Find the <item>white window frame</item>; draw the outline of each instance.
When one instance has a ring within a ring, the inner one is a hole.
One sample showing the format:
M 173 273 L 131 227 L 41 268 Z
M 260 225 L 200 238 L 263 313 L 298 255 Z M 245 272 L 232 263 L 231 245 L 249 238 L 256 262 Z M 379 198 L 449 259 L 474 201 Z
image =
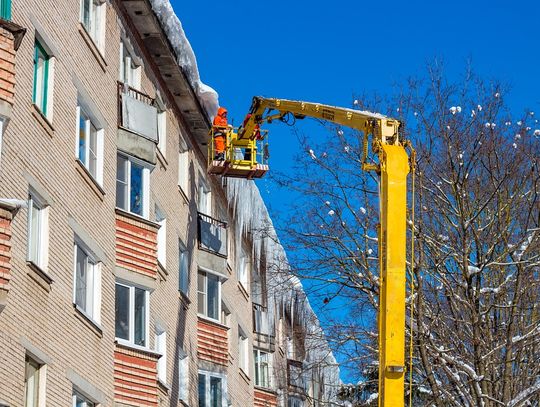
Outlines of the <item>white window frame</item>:
M 81 400 L 83 404 L 81 405 L 84 407 L 97 407 L 98 404 L 87 397 L 82 395 L 81 393 L 75 390 L 74 389 L 72 398 L 73 402 L 72 405 L 73 407 L 77 407 L 77 399 Z
M 24 392 L 24 407 L 44 407 L 46 404 L 46 390 L 45 386 L 46 378 L 46 365 L 37 361 L 32 357 L 26 354 L 25 363 Z M 34 380 L 37 380 L 37 383 L 33 382 L 34 389 L 35 399 L 29 403 L 27 399 L 28 395 L 28 387 L 29 383 L 28 370 L 28 365 L 33 365 L 35 372 L 33 376 Z
M 119 77 L 120 81 L 137 90 L 140 90 L 141 86 L 141 67 L 138 62 L 137 64 L 138 58 L 134 57 L 132 48 L 127 45 L 128 41 L 123 39 L 120 43 L 120 52 L 119 56 L 120 60 Z M 126 70 L 128 66 L 130 69 Z
M 183 349 L 179 348 L 179 355 L 178 359 L 179 363 L 178 371 L 179 377 L 179 392 L 178 394 L 179 400 L 183 401 L 185 404 L 189 404 L 189 358 L 187 354 Z
M 47 272 L 48 262 L 49 230 L 49 209 L 50 207 L 46 201 L 34 191 L 32 189 L 29 193 L 28 206 L 28 214 L 27 229 L 28 233 L 27 252 L 27 260 L 42 270 Z M 38 228 L 36 235 L 35 250 L 33 241 L 34 235 L 34 228 Z M 37 213 L 36 218 L 37 225 L 34 224 L 34 214 Z
M 103 0 L 81 0 L 80 5 L 80 22 L 90 37 L 91 37 L 99 51 L 104 55 L 106 17 L 106 2 Z M 84 13 L 84 4 L 89 2 L 89 10 L 88 23 L 85 22 Z
M 207 404 L 209 406 L 211 401 L 210 382 L 211 378 L 216 378 L 221 380 L 221 393 L 222 399 L 221 406 L 228 406 L 227 399 L 227 379 L 226 375 L 209 371 L 199 370 L 197 378 L 199 383 L 199 375 L 203 375 L 205 378 L 205 393 Z
M 272 360 L 273 354 L 269 352 L 263 351 L 259 349 L 253 349 L 254 361 L 254 385 L 258 387 L 267 388 L 271 389 L 273 385 L 272 376 Z M 265 368 L 264 369 L 264 364 L 266 364 L 267 376 L 267 383 L 264 382 L 262 372 Z M 261 360 L 264 353 L 266 359 L 265 361 Z
M 197 276 L 197 300 L 198 302 L 197 307 L 198 315 L 203 316 L 203 317 L 220 323 L 221 313 L 222 289 L 222 277 L 215 273 L 210 272 L 206 270 L 199 268 Z M 218 296 L 217 301 L 218 307 L 217 314 L 217 318 L 214 318 L 208 315 L 208 276 L 218 279 Z M 204 298 L 203 309 L 203 313 L 199 313 L 199 298 L 199 294 L 203 294 Z M 204 287 L 202 287 L 204 291 L 201 291 L 201 287 L 199 287 L 199 274 L 204 275 Z
M 167 332 L 157 330 L 155 337 L 155 349 L 157 353 L 161 354 L 161 356 L 158 360 L 157 365 L 157 372 L 158 378 L 163 384 L 167 384 Z
M 127 345 L 145 349 L 149 349 L 149 328 L 150 306 L 149 290 L 145 288 L 134 285 L 128 282 L 117 280 L 115 283 L 115 292 L 116 290 L 116 285 L 120 285 L 129 289 L 129 302 L 128 306 L 129 310 L 129 326 L 128 339 L 116 337 L 116 332 L 115 335 L 116 340 Z M 145 332 L 144 345 L 135 344 L 135 289 L 139 289 L 145 291 Z M 116 329 L 116 320 L 115 322 L 115 331 Z
M 156 223 L 160 226 L 157 233 L 157 259 L 161 266 L 166 270 L 166 263 L 167 255 L 166 257 L 167 237 L 167 219 L 165 214 L 161 208 L 156 205 L 155 210 Z
M 185 149 L 180 151 L 179 150 L 178 163 L 178 184 L 182 192 L 189 198 L 189 150 Z
M 206 182 L 202 179 L 202 175 L 200 175 L 198 190 L 198 211 L 203 214 L 210 216 L 212 216 L 212 201 L 211 192 L 210 188 Z
M 189 252 L 187 248 L 183 242 L 179 239 L 179 290 L 185 295 L 189 298 L 190 273 L 190 259 Z
M 167 111 L 163 109 L 164 110 L 158 110 L 157 119 L 158 144 L 158 148 L 164 157 L 166 158 L 167 133 Z
M 241 253 L 239 260 L 237 264 L 237 278 L 239 282 L 244 288 L 249 293 L 249 278 L 251 267 L 251 261 L 249 257 L 242 248 Z
M 77 309 L 99 325 L 101 322 L 101 316 L 100 312 L 101 308 L 101 286 L 102 264 L 96 258 L 88 248 L 80 239 L 76 237 L 74 245 L 74 267 L 73 290 L 73 303 Z M 87 280 L 85 283 L 87 288 L 86 297 L 86 309 L 77 303 L 77 267 L 78 263 L 77 259 L 79 250 L 86 256 L 85 260 L 86 274 Z
M 238 328 L 238 361 L 239 367 L 245 375 L 249 377 L 249 345 L 248 336 L 240 326 Z
M 84 106 L 84 102 L 78 101 L 76 112 L 76 145 L 75 156 L 78 161 L 86 168 L 88 172 L 100 186 L 103 186 L 103 166 L 104 144 L 104 127 L 88 107 Z M 80 159 L 80 143 L 81 121 L 81 117 L 85 117 L 85 131 L 87 139 L 84 155 L 85 159 L 84 161 Z M 92 127 L 95 127 L 95 149 L 94 153 L 96 158 L 95 168 L 95 172 L 92 173 L 90 162 Z
M 0 116 L 0 164 L 1 166 L 2 158 L 2 150 L 3 136 L 6 120 L 4 117 Z
M 126 164 L 125 172 L 126 176 L 126 180 L 121 182 L 126 185 L 125 201 L 123 202 L 122 206 L 118 206 L 118 201 L 116 206 L 121 209 L 147 219 L 149 218 L 149 206 L 150 184 L 150 165 L 141 160 L 137 159 L 134 157 L 118 152 L 117 155 L 117 160 L 121 157 L 125 160 Z M 131 170 L 132 164 L 142 167 L 142 214 L 139 214 L 132 212 L 130 195 L 131 197 Z M 118 184 L 119 180 L 116 174 L 117 184 L 117 197 L 118 195 Z

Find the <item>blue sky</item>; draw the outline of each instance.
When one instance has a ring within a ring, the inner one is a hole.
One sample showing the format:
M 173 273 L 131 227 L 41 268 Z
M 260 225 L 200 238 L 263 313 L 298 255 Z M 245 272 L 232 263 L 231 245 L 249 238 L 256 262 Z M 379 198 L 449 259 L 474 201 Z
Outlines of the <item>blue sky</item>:
M 202 2 L 171 0 L 196 54 L 201 80 L 218 91 L 221 104 L 229 109 L 229 120 L 238 126 L 247 112 L 254 95 L 311 101 L 349 107 L 354 94 L 376 92 L 383 95 L 392 93 L 392 85 L 410 76 L 423 74 L 426 63 L 438 58 L 443 60 L 450 78 L 460 76 L 469 59 L 475 71 L 486 79 L 496 78 L 509 84 L 512 90 L 505 98 L 514 112 L 520 112 L 524 109 L 539 110 L 540 100 L 540 2 L 531 0 L 509 2 L 500 0 L 484 1 L 360 1 L 299 1 L 279 2 L 258 1 Z M 299 148 L 287 128 L 278 125 L 267 126 L 271 133 L 272 168 L 286 171 Z M 284 210 L 285 195 L 276 191 L 270 181 L 261 181 L 260 185 L 265 200 L 272 210 Z

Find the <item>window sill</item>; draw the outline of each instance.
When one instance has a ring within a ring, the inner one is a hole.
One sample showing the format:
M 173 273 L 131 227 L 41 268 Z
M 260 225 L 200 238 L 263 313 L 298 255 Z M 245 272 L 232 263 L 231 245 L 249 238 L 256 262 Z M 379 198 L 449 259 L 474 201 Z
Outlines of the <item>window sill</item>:
M 99 324 L 91 317 L 79 306 L 77 304 L 73 304 L 73 306 L 76 312 L 77 317 L 83 321 L 89 328 L 93 330 L 96 335 L 101 338 L 103 337 L 103 333 L 101 325 Z
M 157 261 L 157 269 L 158 273 L 163 281 L 166 281 L 169 274 L 166 269 L 164 265 L 158 260 Z
M 238 282 L 238 286 L 239 290 L 242 294 L 246 301 L 249 301 L 249 292 L 248 294 L 247 290 L 241 282 Z
M 184 310 L 186 310 L 188 309 L 191 302 L 187 294 L 180 290 L 179 292 L 179 296 L 183 306 Z
M 243 380 L 249 385 L 251 381 L 249 377 L 244 371 L 242 368 L 239 368 L 239 373 Z
M 49 293 L 51 289 L 51 285 L 54 280 L 41 268 L 37 265 L 31 261 L 27 261 L 27 265 L 29 268 L 27 274 L 42 287 Z
M 277 391 L 274 390 L 270 387 L 266 387 L 254 384 L 254 389 L 260 391 L 270 394 L 277 395 Z
M 159 389 L 166 395 L 169 395 L 171 388 L 172 387 L 168 385 L 159 378 L 157 380 Z
M 169 163 L 168 162 L 166 158 L 164 153 L 157 147 L 156 150 L 156 155 L 157 157 L 164 169 L 166 169 Z
M 31 106 L 31 111 L 32 115 L 36 118 L 38 122 L 43 128 L 50 137 L 53 138 L 54 136 L 55 131 L 51 123 L 39 108 L 37 105 L 33 104 Z
M 85 27 L 79 22 L 78 27 L 79 32 L 86 43 L 103 71 L 106 72 L 107 63 L 102 53 L 99 49 L 90 35 L 87 31 Z
M 178 185 L 178 189 L 182 198 L 184 202 L 184 204 L 188 205 L 189 203 L 189 199 L 186 193 L 180 185 Z
M 161 354 L 154 351 L 149 348 L 143 346 L 137 345 L 120 338 L 115 338 L 115 342 L 117 346 L 119 346 L 123 348 L 132 350 L 136 352 L 140 352 L 150 356 L 156 359 L 157 360 L 162 356 Z
M 200 320 L 203 322 L 205 322 L 221 328 L 227 330 L 231 329 L 227 326 L 221 323 L 220 321 L 212 319 L 201 314 L 197 314 L 199 320 Z
M 154 228 L 157 230 L 159 229 L 160 225 L 140 215 L 133 213 L 127 211 L 121 208 L 117 207 L 115 209 L 116 214 L 129 218 L 133 220 L 138 221 Z
M 80 160 L 76 159 L 77 170 L 79 173 L 97 196 L 102 201 L 104 200 L 105 192 L 103 189 Z

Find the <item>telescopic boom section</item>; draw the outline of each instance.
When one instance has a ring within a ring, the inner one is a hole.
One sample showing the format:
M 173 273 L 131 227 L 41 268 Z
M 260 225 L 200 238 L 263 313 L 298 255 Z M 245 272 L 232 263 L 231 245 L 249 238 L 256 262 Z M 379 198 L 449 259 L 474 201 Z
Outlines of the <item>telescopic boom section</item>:
M 399 121 L 380 114 L 313 103 L 286 100 L 255 97 L 250 110 L 251 115 L 238 132 L 238 139 L 251 139 L 255 134 L 258 125 L 283 118 L 290 113 L 296 118 L 312 117 L 356 129 L 364 133 L 363 170 L 377 171 L 380 181 L 380 214 L 379 237 L 380 287 L 378 323 L 379 333 L 379 406 L 390 407 L 404 407 L 405 340 L 406 242 L 407 182 L 409 163 L 406 148 L 411 146 L 401 138 Z M 372 151 L 378 155 L 378 165 L 367 161 L 369 141 L 371 141 Z
M 310 117 L 327 121 L 355 129 L 373 134 L 374 138 L 379 139 L 384 144 L 396 144 L 402 141 L 398 139 L 400 123 L 397 119 L 389 118 L 381 114 L 370 112 L 331 106 L 322 104 L 273 98 L 254 97 L 250 110 L 250 117 L 239 131 L 238 135 L 239 139 L 246 137 L 252 137 L 257 124 L 260 124 L 284 117 L 289 113 L 298 118 Z M 278 113 L 272 114 L 273 110 Z

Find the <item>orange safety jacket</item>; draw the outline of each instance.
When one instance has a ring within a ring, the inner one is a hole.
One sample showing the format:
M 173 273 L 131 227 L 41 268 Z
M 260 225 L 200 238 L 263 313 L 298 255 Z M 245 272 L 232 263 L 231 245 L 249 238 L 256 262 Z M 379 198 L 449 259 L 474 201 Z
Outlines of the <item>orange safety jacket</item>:
M 213 126 L 217 128 L 226 128 L 228 125 L 227 118 L 226 113 L 227 115 L 227 109 L 223 107 L 219 107 L 217 114 L 213 121 Z M 216 153 L 224 153 L 226 145 L 225 140 L 225 134 L 217 129 L 214 129 L 214 144 Z

